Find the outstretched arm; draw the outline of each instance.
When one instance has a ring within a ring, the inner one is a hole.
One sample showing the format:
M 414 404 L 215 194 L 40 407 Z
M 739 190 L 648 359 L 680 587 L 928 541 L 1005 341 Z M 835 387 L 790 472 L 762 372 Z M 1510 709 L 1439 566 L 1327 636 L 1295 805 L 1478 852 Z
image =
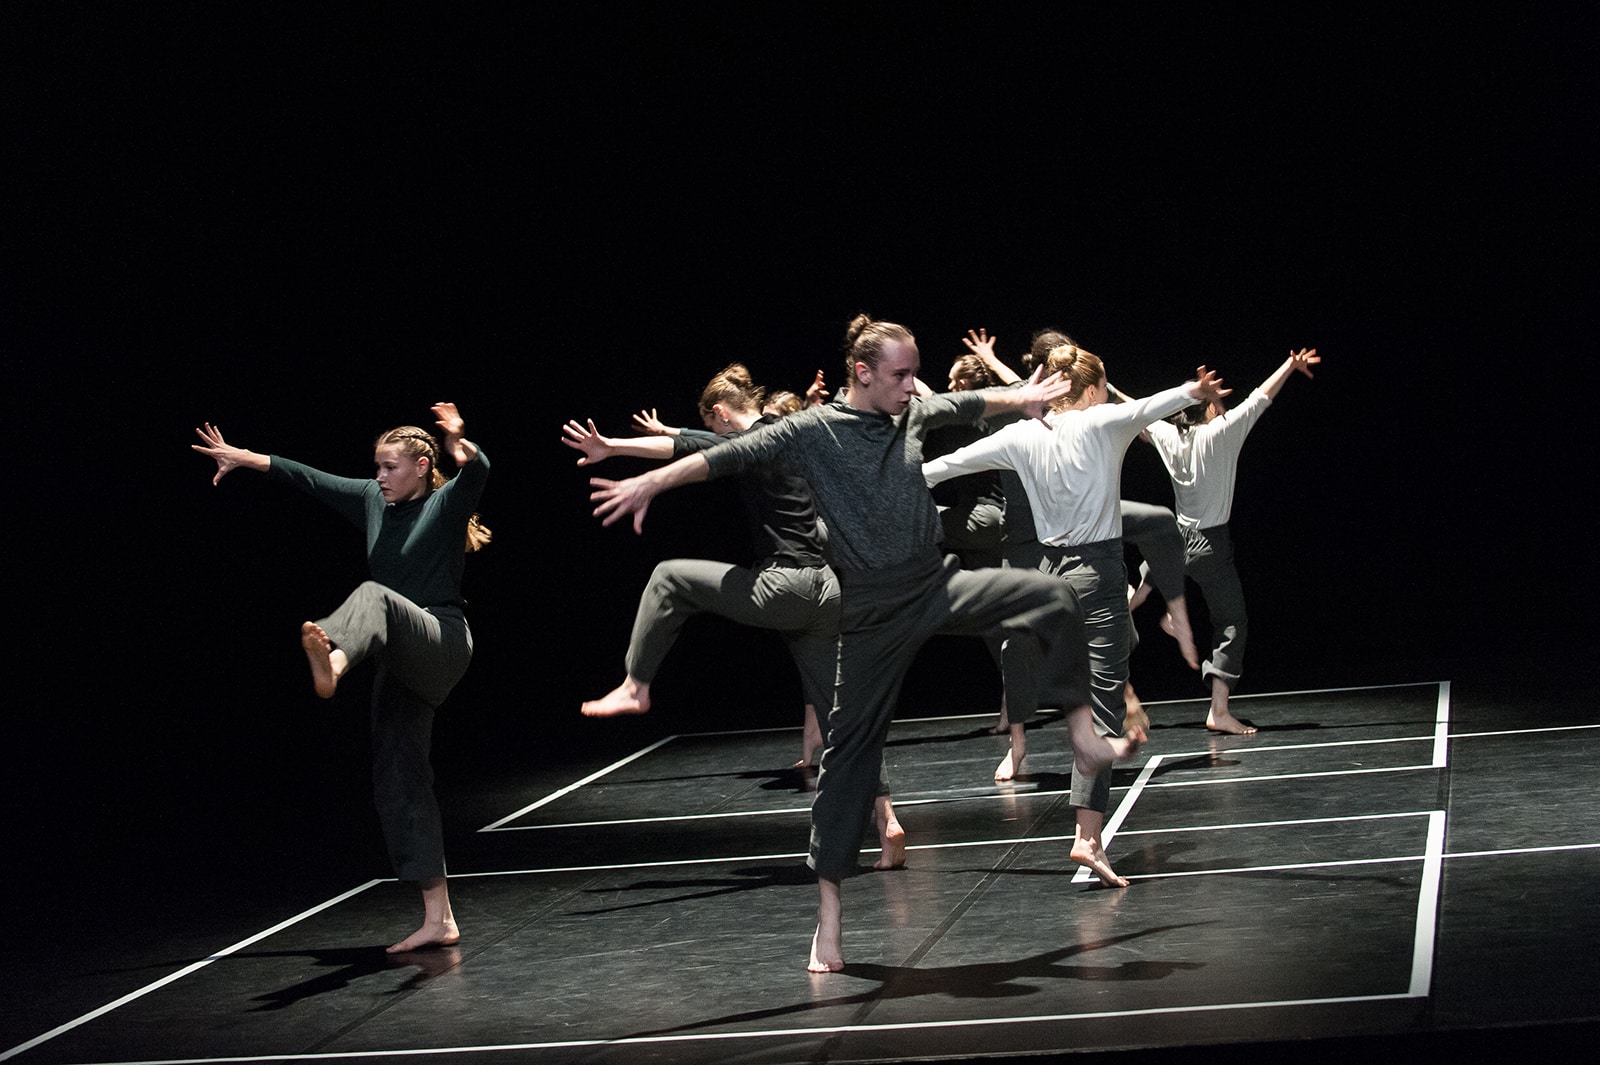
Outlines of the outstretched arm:
M 655 407 L 647 410 L 642 410 L 633 416 L 633 422 L 640 431 L 654 435 L 678 435 L 681 430 L 675 427 L 670 427 L 659 421 Z
M 430 409 L 437 419 L 436 423 L 444 434 L 443 450 L 451 455 L 458 467 L 464 466 L 475 460 L 478 455 L 478 448 L 464 437 L 464 421 L 454 403 L 443 402 L 433 405 Z
M 688 484 L 703 482 L 709 478 L 709 464 L 703 453 L 696 453 L 640 476 L 620 481 L 591 478 L 591 502 L 597 504 L 593 515 L 602 519 L 602 524 L 608 526 L 631 514 L 635 533 L 642 533 L 642 525 L 650 503 L 660 493 Z
M 985 328 L 974 331 L 969 329 L 967 338 L 962 340 L 971 353 L 977 356 L 1001 383 L 1009 385 L 1022 380 L 1020 376 L 996 356 L 994 348 L 998 338 L 989 336 Z
M 270 456 L 264 455 L 227 444 L 219 429 L 206 422 L 204 427 L 195 430 L 204 443 L 190 446 L 194 450 L 215 460 L 217 467 L 213 480 L 214 485 L 218 484 L 225 475 L 235 468 L 243 468 L 263 472 L 270 468 Z
M 585 425 L 571 419 L 564 427 L 563 443 L 583 454 L 577 461 L 578 466 L 592 465 L 612 456 L 629 456 L 663 460 L 670 459 L 674 452 L 674 444 L 671 438 L 665 435 L 624 439 L 604 437 L 596 428 L 591 418 Z
M 1028 383 L 1020 388 L 1010 389 L 986 389 L 980 393 L 985 399 L 984 415 L 1012 412 L 1021 413 L 1031 418 L 1042 419 L 1054 403 L 1071 395 L 1072 382 L 1059 373 L 1044 377 L 1044 367 L 1040 366 L 1034 372 Z
M 1316 353 L 1316 349 L 1301 349 L 1297 352 L 1292 352 L 1282 365 L 1259 386 L 1269 399 L 1274 399 L 1283 386 L 1294 372 L 1299 372 L 1310 378 L 1314 376 L 1309 367 L 1321 362 Z

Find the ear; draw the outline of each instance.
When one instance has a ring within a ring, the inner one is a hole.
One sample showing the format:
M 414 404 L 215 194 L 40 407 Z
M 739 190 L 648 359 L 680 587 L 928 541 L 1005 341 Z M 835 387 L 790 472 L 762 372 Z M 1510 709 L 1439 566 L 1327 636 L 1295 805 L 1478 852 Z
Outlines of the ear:
M 864 384 L 870 384 L 870 377 L 872 373 L 871 367 L 863 361 L 856 361 L 854 368 L 855 377 Z
M 425 455 L 418 457 L 418 464 L 423 475 L 426 475 L 431 469 L 431 460 Z

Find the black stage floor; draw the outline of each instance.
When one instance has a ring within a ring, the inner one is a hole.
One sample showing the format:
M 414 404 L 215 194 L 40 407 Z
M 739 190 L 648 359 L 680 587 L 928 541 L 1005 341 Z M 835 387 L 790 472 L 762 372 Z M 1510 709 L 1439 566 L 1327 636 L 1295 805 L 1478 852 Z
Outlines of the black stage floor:
M 1600 1011 L 1600 910 L 1587 895 L 1600 881 L 1600 714 L 1552 716 L 1538 707 L 1481 698 L 1467 710 L 1451 682 L 1241 696 L 1235 710 L 1263 730 L 1249 739 L 1206 734 L 1200 702 L 1152 703 L 1153 743 L 1117 774 L 1107 850 L 1132 887 L 1113 891 L 1086 884 L 1066 855 L 1072 828 L 1065 729 L 1053 720 L 1030 732 L 1029 777 L 1005 788 L 988 779 L 1003 750 L 983 715 L 897 721 L 887 753 L 897 808 L 912 843 L 906 870 L 858 876 L 845 886 L 845 972 L 821 977 L 804 972 L 817 891 L 803 864 L 809 796 L 785 768 L 798 752 L 797 729 L 666 736 L 606 762 L 445 797 L 450 821 L 481 810 L 478 830 L 452 835 L 452 898 L 464 933 L 460 947 L 389 960 L 380 947 L 416 923 L 415 893 L 381 879 L 252 924 L 248 905 L 136 959 L 110 935 L 91 949 L 13 960 L 13 977 L 38 981 L 35 995 L 13 983 L 10 1027 L 26 1029 L 0 1056 L 23 1062 L 366 1060 L 579 1062 L 867 1062 L 1138 1050 L 1131 1056 L 1280 1055 L 1286 1042 L 1328 1059 L 1374 1045 L 1401 1059 L 1451 1043 L 1461 1053 L 1585 1035 Z

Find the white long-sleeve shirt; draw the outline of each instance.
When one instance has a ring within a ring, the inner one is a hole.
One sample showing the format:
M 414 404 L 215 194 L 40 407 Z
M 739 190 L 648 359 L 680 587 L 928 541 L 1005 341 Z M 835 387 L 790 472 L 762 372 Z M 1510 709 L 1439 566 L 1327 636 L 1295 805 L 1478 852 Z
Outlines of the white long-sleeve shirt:
M 1229 520 L 1239 458 L 1244 440 L 1272 400 L 1258 387 L 1244 402 L 1208 423 L 1183 431 L 1165 422 L 1149 426 L 1150 439 L 1157 449 L 1173 483 L 1177 518 L 1181 527 L 1208 528 L 1224 524 Z
M 923 474 L 930 486 L 952 477 L 989 469 L 1008 468 L 1017 472 L 1028 497 L 1039 542 L 1055 546 L 1073 546 L 1121 537 L 1119 505 L 1121 463 L 1129 445 L 1145 427 L 1198 401 L 1198 387 L 1191 384 L 1169 389 L 1138 401 L 1051 413 L 1044 423 L 1032 419 L 1007 425 L 988 437 L 923 465 Z

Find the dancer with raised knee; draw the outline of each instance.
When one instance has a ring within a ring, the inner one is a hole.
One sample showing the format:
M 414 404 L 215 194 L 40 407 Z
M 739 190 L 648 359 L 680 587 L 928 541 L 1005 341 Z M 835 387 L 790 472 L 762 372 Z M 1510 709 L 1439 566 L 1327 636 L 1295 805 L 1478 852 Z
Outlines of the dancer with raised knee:
M 810 487 L 805 480 L 776 469 L 754 469 L 737 477 L 738 491 L 757 559 L 749 568 L 702 559 L 672 559 L 658 564 L 640 600 L 627 653 L 625 680 L 605 696 L 582 703 L 581 712 L 593 717 L 646 713 L 651 707 L 651 684 L 685 623 L 695 615 L 709 613 L 746 625 L 776 630 L 782 635 L 800 673 L 807 712 L 799 767 L 804 773 L 822 742 L 817 709 L 831 706 L 836 667 L 840 612 L 839 582 L 828 562 Z M 708 431 L 615 440 L 601 435 L 591 423 L 567 422 L 562 442 L 583 453 L 578 464 L 589 467 L 615 455 L 663 459 L 704 452 L 779 420 L 761 413 L 765 397 L 744 366 L 735 362 L 715 375 L 703 390 L 698 405 Z M 895 815 L 886 783 L 880 774 L 875 813 L 882 852 L 875 869 L 899 868 L 905 861 L 904 833 Z
M 1145 425 L 1223 391 L 1214 375 L 1202 372 L 1199 379 L 1135 403 L 1109 404 L 1105 370 L 1098 356 L 1068 343 L 1052 350 L 1047 369 L 1071 382 L 1072 393 L 1057 400 L 1045 421 L 1018 422 L 923 467 L 929 485 L 980 470 L 1008 468 L 1018 475 L 1028 499 L 1040 553 L 1039 571 L 1057 576 L 1075 589 L 1084 612 L 1093 682 L 1094 724 L 1101 734 L 1113 737 L 1122 733 L 1127 662 L 1132 643 L 1118 496 L 1123 455 Z M 1110 793 L 1109 765 L 1087 775 L 1074 771 L 1071 790 L 1076 826 L 1072 857 L 1109 886 L 1126 886 L 1128 881 L 1115 873 L 1106 857 L 1101 836 Z M 1027 713 L 1010 704 L 1011 749 L 995 775 L 1003 780 L 1021 772 L 1025 754 Z
M 1066 584 L 1036 573 L 1002 570 L 963 572 L 944 565 L 938 549 L 939 520 L 921 474 L 923 436 L 933 426 L 1015 408 L 1037 417 L 1068 389 L 1058 379 L 1036 380 L 1019 390 L 916 397 L 915 380 L 919 359 L 914 337 L 902 326 L 859 315 L 845 333 L 848 400 L 803 411 L 719 447 L 626 481 L 591 480 L 597 515 L 608 525 L 628 517 L 639 532 L 652 500 L 663 491 L 775 463 L 809 481 L 825 522 L 843 597 L 838 675 L 812 817 L 809 863 L 818 875 L 820 905 L 808 968 L 815 973 L 843 969 L 841 881 L 856 874 L 862 835 L 871 812 L 884 743 L 906 671 L 922 642 L 936 633 L 974 634 L 1006 627 L 1006 683 L 1014 701 L 1035 706 L 1049 653 L 1074 699 L 1068 717 L 1078 766 L 1089 774 L 1136 749 L 1136 742 L 1101 738 L 1089 718 L 1087 657 L 1076 599 Z
M 364 532 L 371 579 L 358 587 L 331 616 L 302 624 L 301 639 L 317 696 L 332 698 L 342 677 L 370 656 L 378 665 L 371 703 L 374 797 L 387 846 L 398 877 L 420 886 L 425 916 L 419 929 L 387 948 L 390 953 L 455 944 L 460 934 L 448 897 L 441 822 L 429 759 L 434 712 L 467 670 L 473 649 L 461 592 L 465 555 L 488 543 L 490 534 L 474 512 L 488 475 L 488 459 L 464 434 L 464 423 L 454 403 L 439 403 L 431 409 L 444 436 L 444 449 L 426 429 L 405 425 L 381 434 L 374 447 L 375 475 L 370 479 L 341 478 L 278 456 L 261 454 L 227 444 L 220 430 L 209 423 L 197 431 L 203 443 L 191 447 L 216 461 L 215 484 L 234 469 L 255 470 L 324 502 Z M 438 467 L 441 453 L 450 455 L 460 471 L 447 481 Z
M 1186 540 L 1186 573 L 1200 588 L 1211 616 L 1211 652 L 1201 669 L 1211 692 L 1206 727 L 1214 731 L 1242 735 L 1255 734 L 1256 728 L 1235 718 L 1228 701 L 1240 678 L 1249 627 L 1240 579 L 1234 564 L 1230 520 L 1237 469 L 1243 444 L 1258 420 L 1294 372 L 1313 378 L 1310 367 L 1321 362 L 1314 349 L 1301 349 L 1291 355 L 1239 405 L 1230 411 L 1215 396 L 1206 403 L 1202 423 L 1180 426 L 1160 421 L 1149 426 L 1145 437 L 1156 447 L 1173 483 L 1178 521 Z

